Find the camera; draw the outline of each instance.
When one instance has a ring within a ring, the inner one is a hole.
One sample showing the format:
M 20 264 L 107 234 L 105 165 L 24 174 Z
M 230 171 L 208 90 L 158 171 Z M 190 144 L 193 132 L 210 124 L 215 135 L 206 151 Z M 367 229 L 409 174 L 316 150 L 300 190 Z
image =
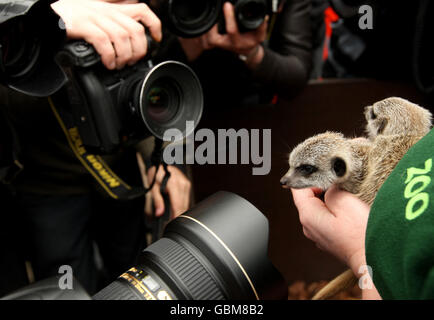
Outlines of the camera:
M 278 12 L 280 4 L 284 1 L 281 0 L 227 0 L 233 4 L 235 12 L 235 16 L 238 28 L 241 33 L 255 30 L 260 27 L 265 20 L 266 15 L 271 15 Z M 219 24 L 219 32 L 222 34 L 226 33 L 225 20 L 223 14 Z
M 54 61 L 53 57 L 65 37 L 65 30 L 59 29 L 59 17 L 50 9 L 48 1 L 0 1 L 0 51 L 0 82 L 15 90 L 31 96 L 44 97 L 51 95 L 62 87 L 66 80 L 64 74 Z
M 83 145 L 88 151 L 98 154 L 109 154 L 115 152 L 122 146 L 135 143 L 152 135 L 162 140 L 166 129 L 177 129 L 184 134 L 176 139 L 181 139 L 189 134 L 185 124 L 187 120 L 197 124 L 201 118 L 203 107 L 203 97 L 201 85 L 196 75 L 188 66 L 176 61 L 165 61 L 153 66 L 152 59 L 145 58 L 132 66 L 128 66 L 119 71 L 112 71 L 105 68 L 101 62 L 100 57 L 91 45 L 82 41 L 78 41 L 66 45 L 56 56 L 57 61 L 67 75 L 69 80 L 67 84 L 68 100 L 61 104 L 65 106 L 59 110 L 64 121 L 68 121 L 78 129 Z
M 268 220 L 259 210 L 246 200 L 235 194 L 227 192 L 218 192 L 199 203 L 193 208 L 170 222 L 166 227 L 162 238 L 149 246 L 142 252 L 139 263 L 92 297 L 96 300 L 287 300 L 288 290 L 284 279 L 268 258 Z M 60 299 L 91 299 L 79 286 L 74 285 L 75 296 L 68 290 L 60 290 L 55 279 L 40 282 L 11 294 L 2 299 L 52 299 L 56 296 Z
M 163 25 L 167 26 L 170 31 L 181 37 L 188 38 L 197 37 L 205 33 L 217 23 L 221 13 L 221 9 L 223 4 L 223 0 L 147 0 L 146 2 L 149 6 L 159 17 L 162 21 Z

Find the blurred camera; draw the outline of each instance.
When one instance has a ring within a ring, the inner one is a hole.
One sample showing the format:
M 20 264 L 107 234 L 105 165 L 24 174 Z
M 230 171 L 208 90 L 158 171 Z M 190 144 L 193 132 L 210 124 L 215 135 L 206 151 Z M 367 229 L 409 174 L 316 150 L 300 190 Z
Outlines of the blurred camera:
M 53 58 L 54 54 L 59 48 L 65 36 L 65 31 L 59 28 L 59 17 L 49 7 L 49 1 L 0 1 L 0 82 L 15 90 L 28 95 L 42 97 L 48 96 L 60 89 L 66 80 L 65 76 L 62 71 L 56 64 Z
M 235 12 L 235 16 L 238 28 L 241 33 L 255 30 L 260 27 L 265 20 L 265 17 L 273 14 L 278 12 L 280 4 L 284 1 L 281 0 L 227 0 L 233 4 Z M 219 31 L 222 35 L 226 33 L 225 20 L 223 14 L 219 24 Z
M 100 57 L 91 45 L 83 41 L 79 41 L 68 44 L 57 54 L 56 59 L 67 75 L 69 80 L 67 87 L 69 101 L 64 103 L 69 108 L 62 108 L 63 119 L 72 122 L 78 129 L 84 146 L 91 152 L 98 154 L 106 154 L 115 152 L 120 146 L 134 143 L 152 135 L 162 140 L 166 129 L 179 129 L 183 134 L 182 138 L 189 134 L 185 125 L 186 121 L 193 121 L 196 125 L 201 118 L 203 106 L 203 97 L 201 85 L 196 75 L 188 66 L 176 61 L 165 61 L 153 67 L 151 59 L 146 58 L 132 66 L 127 66 L 121 70 L 113 71 L 106 69 L 100 61 Z
M 163 26 L 167 26 L 170 31 L 181 37 L 188 38 L 197 37 L 205 33 L 217 23 L 221 13 L 221 9 L 223 4 L 223 0 L 146 0 L 146 2 L 149 6 L 159 17 L 163 21 Z

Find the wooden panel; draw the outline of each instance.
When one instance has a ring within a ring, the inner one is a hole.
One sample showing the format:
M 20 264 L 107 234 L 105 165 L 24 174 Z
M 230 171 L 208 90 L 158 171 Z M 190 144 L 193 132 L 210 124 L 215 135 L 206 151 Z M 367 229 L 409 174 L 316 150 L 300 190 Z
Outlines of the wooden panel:
M 281 101 L 275 106 L 255 106 L 222 111 L 218 115 L 214 114 L 201 122 L 200 127 L 214 129 L 221 128 L 272 129 L 272 166 L 270 174 L 265 176 L 252 176 L 252 165 L 194 165 L 192 169 L 195 195 L 195 200 L 199 201 L 220 190 L 231 191 L 247 199 L 268 217 L 270 224 L 270 234 L 269 253 L 273 262 L 289 282 L 296 280 L 312 281 L 332 278 L 345 268 L 340 262 L 326 253 L 321 251 L 309 240 L 304 237 L 292 199 L 290 192 L 281 188 L 279 182 L 280 178 L 287 170 L 287 156 L 294 146 L 311 135 L 329 130 L 341 131 L 347 135 L 362 135 L 364 125 L 363 108 L 367 105 L 390 96 L 399 96 L 423 105 L 424 101 L 419 93 L 414 88 L 403 84 L 387 83 L 369 80 L 330 80 L 321 82 L 311 82 L 300 96 L 292 101 Z

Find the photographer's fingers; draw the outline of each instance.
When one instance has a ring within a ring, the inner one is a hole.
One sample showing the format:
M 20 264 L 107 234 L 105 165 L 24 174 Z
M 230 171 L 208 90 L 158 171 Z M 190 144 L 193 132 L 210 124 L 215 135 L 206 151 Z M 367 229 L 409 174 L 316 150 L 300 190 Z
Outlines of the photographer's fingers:
M 151 192 L 154 204 L 155 210 L 155 216 L 157 217 L 161 217 L 159 216 L 163 215 L 165 208 L 164 199 L 160 191 L 160 184 L 158 183 L 156 183 L 153 187 Z
M 128 60 L 128 64 L 132 65 L 145 56 L 147 52 L 147 39 L 145 33 L 145 29 L 143 25 L 139 23 L 127 16 L 121 13 L 114 12 L 112 18 L 124 28 L 129 34 L 132 51 L 132 57 Z
M 230 3 L 229 2 L 225 2 L 223 7 L 223 11 L 225 16 L 226 30 L 227 34 L 231 36 L 235 36 L 239 34 L 238 26 L 236 21 L 235 14 L 234 6 Z
M 169 194 L 170 201 L 171 207 L 171 219 L 175 218 L 186 211 L 188 208 L 188 203 L 185 202 L 185 199 L 181 198 L 179 193 L 175 191 L 175 192 L 168 190 Z
M 253 31 L 248 32 L 240 33 L 236 19 L 234 7 L 231 3 L 225 2 L 223 9 L 225 18 L 226 28 L 226 35 L 223 36 L 218 34 L 219 38 L 216 39 L 216 46 L 227 50 L 232 51 L 238 54 L 249 55 L 254 51 L 257 52 L 258 45 L 264 41 L 266 37 L 266 33 L 268 21 L 264 21 L 264 23 L 257 29 Z
M 160 217 L 164 212 L 165 208 L 164 199 L 160 191 L 162 181 L 163 181 L 164 174 L 164 170 L 160 167 L 157 173 L 157 175 L 155 175 L 156 170 L 156 166 L 151 166 L 148 170 L 146 174 L 147 176 L 147 184 L 151 184 L 154 180 L 155 178 L 155 182 L 151 190 L 151 195 L 152 199 L 155 209 L 155 215 L 156 217 Z M 140 167 L 140 162 L 139 164 L 139 169 Z
M 88 27 L 89 32 L 88 36 L 83 39 L 92 45 L 101 57 L 101 61 L 107 68 L 111 70 L 116 68 L 116 53 L 111 41 L 108 35 L 101 29 L 95 25 L 91 24 Z
M 168 181 L 167 187 L 167 191 L 169 195 L 171 205 L 172 213 L 172 218 L 176 217 L 188 210 L 189 206 L 190 199 L 191 183 L 188 179 L 178 168 L 169 165 L 169 170 L 171 173 L 171 177 Z
M 149 29 L 151 37 L 156 41 L 159 42 L 162 40 L 162 25 L 160 20 L 150 8 L 146 4 L 142 3 L 134 4 L 125 5 L 119 4 L 119 10 L 125 14 L 129 15 L 132 18 L 140 22 Z
M 218 26 L 216 25 L 211 28 L 209 32 L 202 37 L 201 36 L 202 42 L 202 46 L 204 50 L 208 50 L 213 48 L 216 47 L 225 48 L 231 46 L 231 43 L 227 35 L 221 35 L 218 31 Z
M 132 58 L 133 54 L 132 43 L 131 45 L 130 36 L 127 30 L 117 23 L 112 19 L 106 16 L 96 16 L 95 19 L 96 24 L 108 35 L 112 43 L 116 53 L 116 66 L 118 69 L 122 69 L 128 61 Z

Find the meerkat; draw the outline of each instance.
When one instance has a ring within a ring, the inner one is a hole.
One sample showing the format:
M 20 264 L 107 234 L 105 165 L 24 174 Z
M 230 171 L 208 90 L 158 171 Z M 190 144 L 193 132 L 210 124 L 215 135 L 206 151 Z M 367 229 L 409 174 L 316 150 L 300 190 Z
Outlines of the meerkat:
M 402 98 L 392 97 L 375 103 L 371 106 L 365 107 L 364 115 L 367 122 L 365 129 L 369 140 L 373 140 L 380 135 L 386 136 L 395 135 L 401 135 L 424 136 L 430 131 L 432 124 L 432 115 L 428 110 Z
M 397 164 L 410 148 L 431 130 L 432 115 L 429 111 L 404 99 L 393 97 L 378 102 L 365 108 L 366 128 L 367 138 L 345 138 L 343 134 L 334 132 L 327 132 L 311 137 L 294 148 L 289 157 L 289 169 L 279 182 L 285 188 L 302 188 L 317 187 L 325 191 L 332 185 L 336 185 L 340 188 L 354 194 L 371 206 L 379 189 Z M 347 270 L 317 293 L 312 299 L 326 299 L 356 283 L 357 279 L 351 270 Z
M 292 188 L 299 189 L 313 187 L 317 187 L 325 191 L 334 184 L 352 193 L 358 194 L 361 186 L 366 176 L 369 151 L 372 144 L 368 139 L 363 138 L 351 139 L 345 138 L 343 134 L 335 132 L 326 132 L 314 136 L 301 143 L 291 152 L 289 160 L 289 169 L 280 182 L 284 188 Z

